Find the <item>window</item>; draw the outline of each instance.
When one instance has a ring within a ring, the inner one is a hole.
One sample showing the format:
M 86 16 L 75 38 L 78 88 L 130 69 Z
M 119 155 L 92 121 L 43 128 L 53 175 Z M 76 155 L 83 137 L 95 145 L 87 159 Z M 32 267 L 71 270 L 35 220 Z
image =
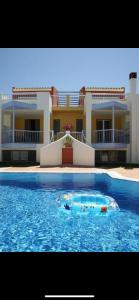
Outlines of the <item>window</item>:
M 28 161 L 28 151 L 21 151 L 20 154 L 20 159 L 24 161 Z
M 19 151 L 12 151 L 12 160 L 16 161 L 19 160 Z
M 126 151 L 120 150 L 114 151 L 116 150 L 96 150 L 95 153 L 95 162 L 98 163 L 117 163 L 126 162 Z
M 21 161 L 19 160 L 24 161 L 28 161 L 28 151 L 12 151 L 12 160 L 17 161 Z
M 35 162 L 36 160 L 36 151 L 34 150 L 27 151 L 23 150 L 24 151 L 18 150 L 14 150 L 12 151 L 8 150 L 4 150 L 2 153 L 3 161 L 16 161 L 14 162 L 18 161 L 25 162 L 23 161 L 28 161 Z

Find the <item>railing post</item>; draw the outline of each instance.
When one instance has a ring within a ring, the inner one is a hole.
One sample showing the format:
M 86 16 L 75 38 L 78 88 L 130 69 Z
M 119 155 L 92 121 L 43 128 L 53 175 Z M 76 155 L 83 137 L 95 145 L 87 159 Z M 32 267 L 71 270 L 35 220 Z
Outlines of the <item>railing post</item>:
M 66 101 L 66 106 L 69 107 L 70 105 L 70 96 L 68 94 Z
M 81 140 L 83 143 L 83 131 L 82 129 L 81 136 Z
M 112 141 L 114 144 L 115 140 L 115 130 L 113 128 L 112 133 Z
M 105 143 L 105 134 L 106 132 L 103 128 L 103 143 Z

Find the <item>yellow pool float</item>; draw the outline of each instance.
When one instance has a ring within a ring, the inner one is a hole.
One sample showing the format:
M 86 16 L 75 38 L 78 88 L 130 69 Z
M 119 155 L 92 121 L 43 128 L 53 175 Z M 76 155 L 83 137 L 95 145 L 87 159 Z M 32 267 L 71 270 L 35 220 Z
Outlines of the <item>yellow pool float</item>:
M 67 200 L 70 198 L 69 195 L 64 195 L 64 197 L 63 198 Z

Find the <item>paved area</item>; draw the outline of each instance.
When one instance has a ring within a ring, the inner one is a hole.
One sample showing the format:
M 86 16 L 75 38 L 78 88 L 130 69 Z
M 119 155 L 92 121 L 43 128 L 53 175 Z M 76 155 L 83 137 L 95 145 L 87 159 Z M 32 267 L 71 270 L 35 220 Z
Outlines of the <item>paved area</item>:
M 139 179 L 139 168 L 124 168 L 121 167 L 117 168 L 109 169 L 107 170 L 116 172 L 121 175 L 127 177 L 131 178 L 135 178 Z
M 73 172 L 82 173 L 91 173 L 95 172 L 97 173 L 106 172 L 110 174 L 117 174 L 117 178 L 118 176 L 119 178 L 123 176 L 129 178 L 138 179 L 139 181 L 139 168 L 122 168 L 124 167 L 111 168 L 103 169 L 99 168 L 95 168 L 85 167 L 87 168 L 79 167 L 54 167 L 40 168 L 40 166 L 30 166 L 28 167 L 2 167 L 0 168 L 0 172 L 49 172 L 68 172 L 75 173 Z

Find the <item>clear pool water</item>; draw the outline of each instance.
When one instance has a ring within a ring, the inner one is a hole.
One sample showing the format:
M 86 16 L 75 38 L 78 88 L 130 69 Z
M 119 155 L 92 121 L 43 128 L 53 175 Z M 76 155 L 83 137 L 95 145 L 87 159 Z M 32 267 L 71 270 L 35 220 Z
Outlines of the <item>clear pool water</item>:
M 133 251 L 139 251 L 139 183 L 124 180 L 112 179 L 108 175 L 100 174 L 69 174 L 63 173 L 59 174 L 33 173 L 0 173 L 0 251 L 11 252 L 21 251 L 52 252 L 92 252 L 96 251 L 99 252 L 103 251 L 107 252 L 120 251 L 128 252 Z M 109 214 L 78 214 L 70 212 L 62 212 L 58 207 L 56 199 L 60 196 L 71 192 L 80 193 L 87 193 L 91 192 L 109 196 L 114 198 L 118 204 L 120 209 Z

